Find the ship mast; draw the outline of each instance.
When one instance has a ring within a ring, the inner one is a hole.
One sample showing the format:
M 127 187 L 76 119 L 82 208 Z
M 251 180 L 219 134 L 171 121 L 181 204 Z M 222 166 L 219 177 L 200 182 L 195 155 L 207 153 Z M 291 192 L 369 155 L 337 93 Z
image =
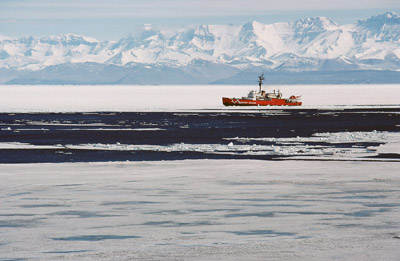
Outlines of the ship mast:
M 259 80 L 258 84 L 259 82 L 259 93 L 261 93 L 261 88 L 264 78 L 264 74 L 263 72 L 261 76 L 258 76 Z

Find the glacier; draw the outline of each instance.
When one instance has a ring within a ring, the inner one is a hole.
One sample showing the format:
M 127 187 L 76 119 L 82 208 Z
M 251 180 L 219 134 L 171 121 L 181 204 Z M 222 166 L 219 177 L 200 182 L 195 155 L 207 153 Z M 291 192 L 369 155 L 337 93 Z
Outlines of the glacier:
M 142 30 L 117 41 L 101 41 L 86 36 L 71 34 L 37 37 L 12 38 L 4 36 L 0 37 L 0 84 L 196 84 L 225 83 L 250 84 L 258 73 L 265 72 L 269 75 L 265 83 L 398 83 L 400 78 L 400 17 L 394 13 L 388 12 L 352 24 L 339 25 L 327 17 L 306 18 L 297 21 L 268 24 L 253 21 L 243 25 L 197 25 L 173 30 L 162 30 L 150 25 L 145 25 Z

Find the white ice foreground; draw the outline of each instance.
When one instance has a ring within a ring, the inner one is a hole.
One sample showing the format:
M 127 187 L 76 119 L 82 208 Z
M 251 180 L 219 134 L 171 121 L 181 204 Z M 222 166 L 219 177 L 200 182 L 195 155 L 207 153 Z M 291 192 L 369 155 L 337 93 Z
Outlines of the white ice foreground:
M 0 254 L 4 260 L 34 259 L 39 260 L 133 260 L 328 260 L 397 260 L 400 253 L 400 207 L 399 203 L 400 187 L 399 162 L 353 162 L 221 160 L 190 160 L 166 162 L 46 164 L 18 164 L 0 165 L 0 195 L 1 199 L 0 218 Z
M 13 86 L 0 86 L 0 112 L 77 112 L 100 111 L 167 111 L 216 109 L 243 110 L 243 108 L 223 107 L 222 102 L 222 97 L 239 97 L 246 96 L 249 90 L 258 89 L 256 81 L 253 86 L 215 85 L 193 86 L 76 86 L 39 86 L 19 85 Z M 399 85 L 303 85 L 277 86 L 271 85 L 264 88 L 268 91 L 279 90 L 287 97 L 294 95 L 302 95 L 303 105 L 299 108 L 333 108 L 365 106 L 399 106 L 400 89 Z M 281 107 L 268 107 L 268 109 L 281 109 Z

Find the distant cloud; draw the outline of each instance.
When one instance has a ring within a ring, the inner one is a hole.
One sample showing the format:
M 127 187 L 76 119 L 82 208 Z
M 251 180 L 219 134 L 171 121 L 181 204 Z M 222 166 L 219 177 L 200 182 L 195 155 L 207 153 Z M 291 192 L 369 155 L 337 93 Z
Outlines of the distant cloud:
M 86 35 L 101 39 L 118 39 L 142 28 L 144 24 L 150 23 L 161 28 L 170 28 L 174 26 L 185 26 L 189 24 L 243 24 L 254 20 L 265 23 L 294 21 L 298 19 L 316 16 L 325 16 L 333 19 L 340 24 L 352 23 L 358 19 L 364 19 L 388 11 L 392 11 L 400 14 L 400 0 L 248 0 L 0 0 L 0 32 L 11 37 L 19 37 L 28 35 L 41 36 L 63 33 L 73 33 Z
M 17 23 L 17 20 L 15 19 L 0 19 L 0 24 L 13 24 Z
M 0 16 L 3 19 L 60 19 L 89 18 L 154 17 L 164 17 L 217 16 L 247 15 L 254 14 L 259 14 L 266 11 L 277 10 L 319 10 L 336 9 L 341 10 L 345 9 L 392 8 L 400 8 L 400 0 L 333 0 L 272 0 L 173 0 L 85 0 L 21 0 L 17 1 L 9 0 L 2 0 L 0 3 Z

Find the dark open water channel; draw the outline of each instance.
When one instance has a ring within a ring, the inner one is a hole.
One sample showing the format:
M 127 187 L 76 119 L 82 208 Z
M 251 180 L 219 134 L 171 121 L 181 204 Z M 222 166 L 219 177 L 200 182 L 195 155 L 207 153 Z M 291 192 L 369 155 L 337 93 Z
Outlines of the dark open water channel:
M 276 159 L 277 155 L 260 155 L 244 153 L 218 153 L 199 151 L 195 149 L 181 151 L 149 150 L 126 150 L 122 149 L 102 150 L 88 148 L 84 149 L 75 149 L 73 145 L 91 144 L 114 145 L 155 145 L 168 147 L 173 144 L 214 144 L 226 145 L 230 143 L 230 138 L 241 137 L 268 138 L 310 137 L 316 133 L 353 132 L 370 132 L 375 131 L 398 132 L 400 123 L 400 108 L 370 108 L 364 109 L 323 110 L 311 109 L 289 109 L 246 112 L 140 112 L 60 113 L 0 113 L 0 144 L 17 143 L 22 143 L 31 145 L 29 149 L 21 147 L 0 146 L 0 163 L 64 162 L 126 161 L 159 160 L 204 159 Z M 376 146 L 386 141 L 354 144 L 337 142 L 334 146 L 345 148 L 349 146 L 365 147 Z M 260 139 L 248 141 L 249 145 L 274 145 L 274 142 Z M 243 146 L 247 141 L 241 141 Z

